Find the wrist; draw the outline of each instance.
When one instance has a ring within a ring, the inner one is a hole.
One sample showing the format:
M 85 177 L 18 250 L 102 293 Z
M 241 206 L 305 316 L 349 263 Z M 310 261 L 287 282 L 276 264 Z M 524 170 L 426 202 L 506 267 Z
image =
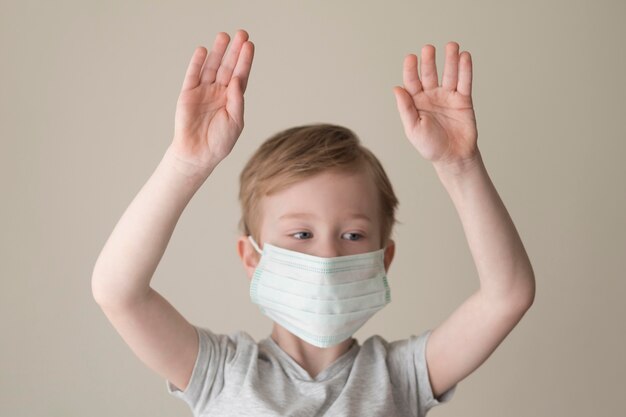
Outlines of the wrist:
M 179 155 L 170 145 L 167 149 L 162 159 L 161 163 L 170 174 L 187 184 L 200 186 L 217 166 L 219 162 L 213 162 L 207 166 L 199 166 Z
M 468 175 L 469 173 L 477 171 L 484 167 L 482 156 L 478 148 L 476 148 L 475 152 L 469 157 L 452 162 L 434 162 L 433 165 L 441 180 L 452 180 L 462 178 Z
M 470 158 L 450 164 L 433 164 L 435 169 L 442 184 L 447 191 L 452 194 L 464 193 L 468 189 L 472 188 L 472 184 L 479 182 L 488 175 L 480 153 L 476 150 L 476 154 Z

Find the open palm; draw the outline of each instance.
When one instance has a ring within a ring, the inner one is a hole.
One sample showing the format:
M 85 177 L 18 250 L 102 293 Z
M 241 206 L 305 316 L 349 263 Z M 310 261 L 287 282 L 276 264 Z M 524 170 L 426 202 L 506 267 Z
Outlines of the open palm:
M 403 77 L 404 87 L 394 87 L 393 91 L 396 98 L 397 105 L 407 138 L 426 160 L 439 164 L 452 164 L 473 158 L 477 152 L 477 130 L 471 95 L 472 67 L 470 54 L 466 51 L 459 55 L 459 45 L 455 42 L 449 42 L 446 46 L 446 56 L 441 87 L 439 86 L 435 61 L 435 48 L 431 45 L 424 46 L 422 50 L 421 71 L 421 82 L 417 70 L 417 55 L 410 54 L 405 57 L 403 68 Z
M 246 88 L 254 52 L 254 44 L 249 41 L 247 31 L 238 30 L 226 58 L 224 54 L 230 39 L 227 33 L 221 32 L 216 36 L 212 50 L 207 56 L 207 50 L 203 47 L 196 48 L 189 64 L 176 107 L 174 139 L 172 149 L 179 158 L 201 170 L 208 169 L 218 163 L 230 153 L 243 129 L 244 124 L 243 115 L 244 103 L 243 94 Z

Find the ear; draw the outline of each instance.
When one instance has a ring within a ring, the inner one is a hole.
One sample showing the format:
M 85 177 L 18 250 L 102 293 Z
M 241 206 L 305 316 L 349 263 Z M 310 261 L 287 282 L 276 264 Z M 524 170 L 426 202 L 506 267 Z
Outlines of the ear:
M 241 259 L 249 279 L 251 279 L 253 275 L 255 269 L 260 259 L 260 255 L 256 251 L 247 237 L 248 236 L 240 236 L 237 242 L 237 250 L 238 254 Z
M 385 272 L 387 272 L 395 254 L 395 242 L 391 239 L 389 239 L 384 254 L 384 260 Z

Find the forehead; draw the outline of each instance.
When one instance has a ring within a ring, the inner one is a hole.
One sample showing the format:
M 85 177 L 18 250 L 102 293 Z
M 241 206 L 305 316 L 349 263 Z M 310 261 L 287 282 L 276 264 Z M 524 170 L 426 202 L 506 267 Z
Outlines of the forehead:
M 266 220 L 273 222 L 299 215 L 307 215 L 311 218 L 338 219 L 349 217 L 354 218 L 367 218 L 374 223 L 378 223 L 379 215 L 378 193 L 375 183 L 367 171 L 361 169 L 354 172 L 337 170 L 333 169 L 300 180 L 262 198 L 260 203 L 263 216 Z

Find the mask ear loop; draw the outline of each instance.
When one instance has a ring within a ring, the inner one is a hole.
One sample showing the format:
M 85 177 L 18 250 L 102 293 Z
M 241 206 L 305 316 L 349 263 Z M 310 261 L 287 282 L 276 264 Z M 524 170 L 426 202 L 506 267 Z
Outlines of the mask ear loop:
M 258 247 L 257 243 L 256 243 L 251 235 L 248 235 L 248 238 L 255 250 L 260 254 L 262 254 L 262 252 L 260 248 Z

